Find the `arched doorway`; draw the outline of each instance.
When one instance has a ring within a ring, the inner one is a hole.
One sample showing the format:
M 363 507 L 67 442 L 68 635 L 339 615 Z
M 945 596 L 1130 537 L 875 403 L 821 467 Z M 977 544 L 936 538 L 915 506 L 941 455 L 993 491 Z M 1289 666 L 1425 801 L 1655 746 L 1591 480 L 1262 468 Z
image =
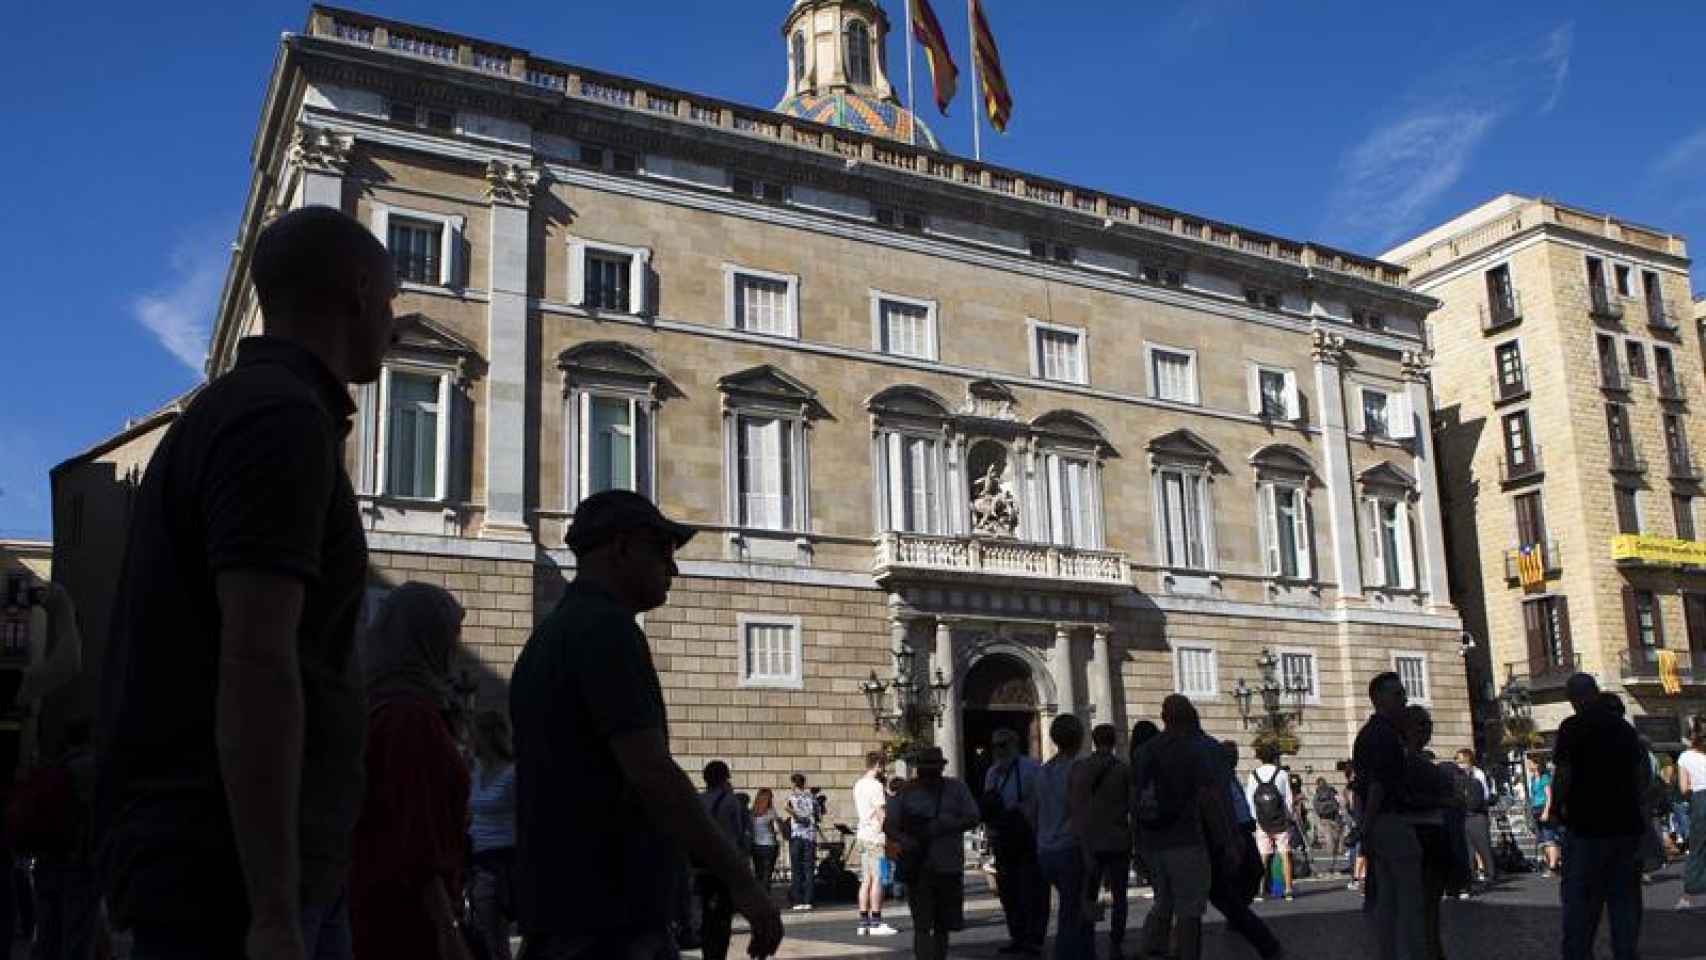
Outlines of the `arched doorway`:
M 978 659 L 970 668 L 963 684 L 963 767 L 967 782 L 975 791 L 981 788 L 984 774 L 991 762 L 989 752 L 992 736 L 997 729 L 1011 729 L 1018 735 L 1021 748 L 1033 757 L 1041 758 L 1040 717 L 1037 691 L 1030 666 L 1018 657 L 1003 653 L 992 653 Z

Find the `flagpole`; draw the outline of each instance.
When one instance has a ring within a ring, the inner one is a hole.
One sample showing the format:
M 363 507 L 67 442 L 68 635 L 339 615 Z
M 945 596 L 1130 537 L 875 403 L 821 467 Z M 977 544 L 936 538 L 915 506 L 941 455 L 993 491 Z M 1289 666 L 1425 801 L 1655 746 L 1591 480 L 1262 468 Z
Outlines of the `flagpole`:
M 972 107 L 970 111 L 972 119 L 974 148 L 974 159 L 981 163 L 981 149 L 980 134 L 981 122 L 979 116 L 984 108 L 984 103 L 979 76 L 979 68 L 980 58 L 978 53 L 973 4 L 976 0 L 967 0 L 968 32 L 970 47 L 972 74 Z
M 905 0 L 906 6 L 905 26 L 906 38 L 907 80 L 907 108 L 912 117 L 913 130 L 911 134 L 913 144 L 917 143 L 917 129 L 918 119 L 916 114 L 914 94 L 914 34 L 912 20 L 912 0 Z

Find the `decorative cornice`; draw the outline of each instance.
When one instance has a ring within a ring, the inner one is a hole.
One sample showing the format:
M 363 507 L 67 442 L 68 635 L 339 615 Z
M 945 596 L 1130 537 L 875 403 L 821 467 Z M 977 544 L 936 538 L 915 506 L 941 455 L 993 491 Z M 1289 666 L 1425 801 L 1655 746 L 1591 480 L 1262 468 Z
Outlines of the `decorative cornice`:
M 1339 366 L 1344 366 L 1347 360 L 1346 341 L 1344 336 L 1328 332 L 1317 326 L 1311 333 L 1311 354 L 1315 362 Z
M 1427 383 L 1432 360 L 1432 351 L 1428 350 L 1402 352 L 1400 360 L 1401 366 L 1401 373 L 1404 379 L 1412 382 Z
M 308 172 L 322 173 L 341 177 L 345 174 L 355 142 L 354 135 L 341 133 L 299 122 L 293 131 L 288 155 L 289 163 Z
M 487 196 L 490 202 L 522 207 L 530 207 L 534 191 L 542 179 L 542 169 L 536 165 L 523 165 L 493 159 L 488 161 L 485 173 Z

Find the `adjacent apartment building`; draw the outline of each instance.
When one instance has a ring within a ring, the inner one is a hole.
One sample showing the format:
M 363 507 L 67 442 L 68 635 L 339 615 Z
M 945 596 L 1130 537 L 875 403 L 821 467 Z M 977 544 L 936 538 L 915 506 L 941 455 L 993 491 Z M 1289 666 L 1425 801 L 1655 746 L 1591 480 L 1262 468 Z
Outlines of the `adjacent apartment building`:
M 1384 254 L 1409 270 L 1411 286 L 1444 304 L 1429 316 L 1435 436 L 1440 458 L 1455 596 L 1482 660 L 1472 683 L 1485 703 L 1512 678 L 1529 689 L 1539 730 L 1550 734 L 1569 710 L 1560 686 L 1570 673 L 1583 669 L 1623 695 L 1638 726 L 1658 745 L 1677 748 L 1687 719 L 1706 712 L 1706 537 L 1701 534 L 1701 466 L 1695 452 L 1706 439 L 1695 412 L 1706 402 L 1699 329 L 1692 315 L 1688 256 L 1682 237 L 1545 199 L 1504 194 Z
M 939 151 L 923 123 L 900 107 L 887 76 L 888 17 L 872 0 L 799 0 L 786 11 L 776 62 L 786 83 L 777 109 L 760 109 L 540 57 L 510 46 L 317 5 L 304 32 L 283 38 L 254 143 L 252 181 L 211 344 L 208 373 L 221 373 L 259 320 L 247 273 L 255 234 L 277 212 L 308 203 L 338 206 L 369 224 L 396 257 L 404 331 L 379 383 L 358 390 L 359 418 L 347 451 L 372 549 L 372 598 L 406 578 L 442 583 L 462 598 L 485 697 L 499 698 L 518 649 L 574 571 L 563 537 L 581 497 L 612 486 L 640 490 L 698 529 L 668 605 L 644 617 L 671 710 L 673 748 L 687 766 L 726 757 L 742 785 L 779 785 L 795 769 L 833 789 L 849 786 L 879 734 L 862 684 L 895 677 L 898 651 L 944 691 L 942 718 L 928 730 L 960 768 L 975 766 L 996 727 L 1018 728 L 1038 752 L 1049 717 L 1067 711 L 1127 728 L 1176 690 L 1194 697 L 1217 736 L 1244 736 L 1236 686 L 1260 684 L 1257 657 L 1270 649 L 1303 706 L 1301 768 L 1330 774 L 1366 713 L 1365 682 L 1392 668 L 1436 711 L 1446 747 L 1470 738 L 1459 620 L 1450 600 L 1427 399 L 1423 319 L 1437 305 L 1394 265 Z

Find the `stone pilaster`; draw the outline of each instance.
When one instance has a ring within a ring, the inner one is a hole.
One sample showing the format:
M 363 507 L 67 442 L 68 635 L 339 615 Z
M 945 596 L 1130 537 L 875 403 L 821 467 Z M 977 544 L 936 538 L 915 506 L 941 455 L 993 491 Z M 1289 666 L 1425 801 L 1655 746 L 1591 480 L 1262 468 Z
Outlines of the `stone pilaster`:
M 1080 697 L 1075 673 L 1073 669 L 1072 642 L 1073 627 L 1069 624 L 1056 624 L 1055 639 L 1050 667 L 1054 678 L 1058 697 L 1057 714 L 1081 713 Z
M 1093 630 L 1091 656 L 1088 666 L 1088 678 L 1093 724 L 1114 723 L 1114 688 L 1109 646 L 1110 626 L 1106 624 L 1096 624 Z
M 490 205 L 490 273 L 489 277 L 486 470 L 488 507 L 481 536 L 499 539 L 529 539 L 525 499 L 526 455 L 527 301 L 529 216 L 533 192 L 540 179 L 539 169 L 492 160 L 486 172 Z
M 1416 528 L 1420 539 L 1419 552 L 1424 568 L 1422 577 L 1418 578 L 1418 585 L 1427 591 L 1429 606 L 1444 607 L 1450 603 L 1441 496 L 1434 459 L 1434 443 L 1429 425 L 1430 401 L 1427 375 L 1432 356 L 1424 352 L 1407 352 L 1401 357 L 1409 408 L 1416 418 L 1416 436 L 1412 442 L 1413 472 L 1417 485 Z
M 353 135 L 340 133 L 299 122 L 292 135 L 287 157 L 290 165 L 295 167 L 302 173 L 294 207 L 317 205 L 343 209 L 343 183 L 354 142 Z
M 938 723 L 935 742 L 944 752 L 948 760 L 947 773 L 951 776 L 960 776 L 963 765 L 963 746 L 960 711 L 962 696 L 959 672 L 955 668 L 952 621 L 938 618 L 935 631 L 934 667 L 948 683 L 948 690 L 944 696 L 943 711 Z
M 1347 359 L 1344 338 L 1316 328 L 1311 335 L 1318 408 L 1323 436 L 1323 480 L 1327 495 L 1331 537 L 1333 544 L 1334 572 L 1341 598 L 1362 597 L 1362 589 L 1356 521 L 1356 501 L 1349 459 L 1349 440 L 1345 416 L 1342 368 Z

